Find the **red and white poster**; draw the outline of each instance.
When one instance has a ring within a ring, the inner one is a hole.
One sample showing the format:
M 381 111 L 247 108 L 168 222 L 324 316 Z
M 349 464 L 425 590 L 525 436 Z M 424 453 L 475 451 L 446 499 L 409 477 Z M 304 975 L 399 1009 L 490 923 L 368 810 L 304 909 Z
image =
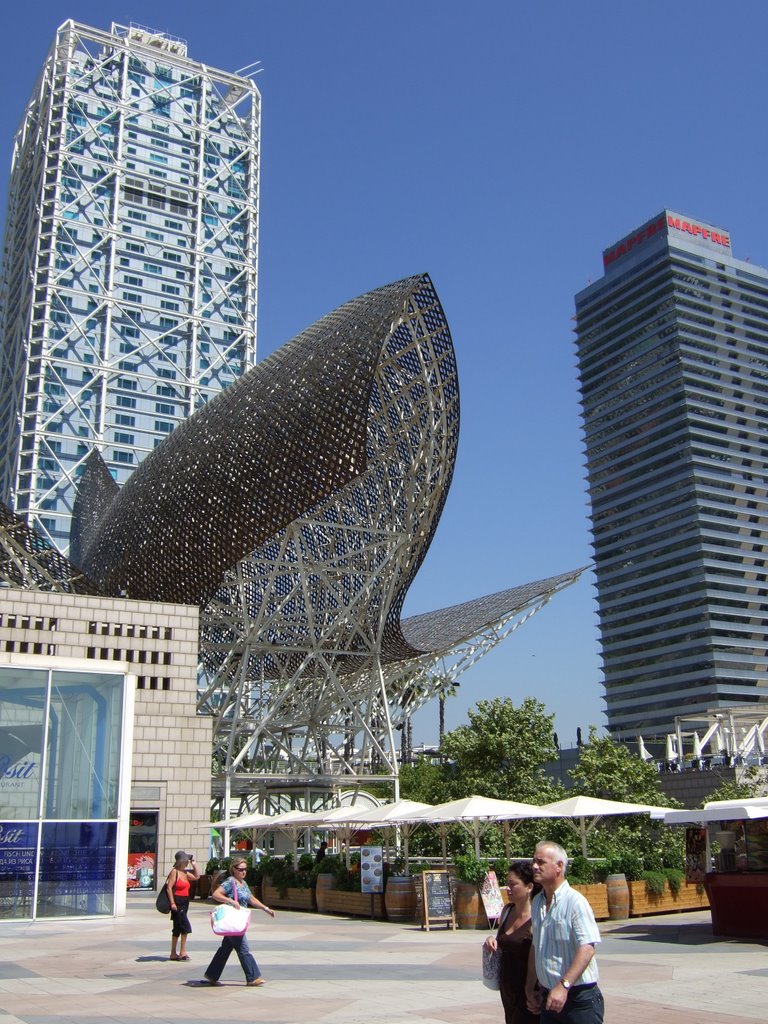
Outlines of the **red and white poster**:
M 481 896 L 487 917 L 490 922 L 496 920 L 500 917 L 503 907 L 503 902 L 495 871 L 489 871 L 485 875 L 481 888 Z
M 142 853 L 128 853 L 127 889 L 150 889 L 154 888 L 155 872 L 155 853 L 146 852 Z

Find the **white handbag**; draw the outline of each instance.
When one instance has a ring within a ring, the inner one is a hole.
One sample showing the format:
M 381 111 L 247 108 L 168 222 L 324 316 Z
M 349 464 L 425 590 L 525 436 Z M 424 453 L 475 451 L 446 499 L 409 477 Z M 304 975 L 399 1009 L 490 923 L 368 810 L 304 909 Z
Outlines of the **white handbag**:
M 246 907 L 234 907 L 230 905 L 221 905 L 211 912 L 211 926 L 214 933 L 223 936 L 239 936 L 245 933 L 250 923 L 251 911 Z
M 497 992 L 500 988 L 500 975 L 501 953 L 500 949 L 490 950 L 483 944 L 482 951 L 482 973 L 484 986 Z

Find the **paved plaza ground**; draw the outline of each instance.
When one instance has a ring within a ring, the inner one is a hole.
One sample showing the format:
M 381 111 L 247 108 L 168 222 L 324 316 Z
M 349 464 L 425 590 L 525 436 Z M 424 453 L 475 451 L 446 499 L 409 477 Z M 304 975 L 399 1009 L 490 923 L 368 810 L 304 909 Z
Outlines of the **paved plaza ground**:
M 0 1024 L 166 1024 L 257 1022 L 272 1024 L 465 1024 L 504 1024 L 498 994 L 485 989 L 479 979 L 482 932 L 435 930 L 426 933 L 414 926 L 280 911 L 274 920 L 256 912 L 248 935 L 267 984 L 260 988 L 246 988 L 236 957 L 232 956 L 218 988 L 196 986 L 218 942 L 210 930 L 207 904 L 196 902 L 189 911 L 194 930 L 189 943 L 190 963 L 169 962 L 169 923 L 154 910 L 154 895 L 131 894 L 126 917 L 99 921 L 53 921 L 0 923 Z M 768 943 L 713 939 L 708 912 L 695 912 L 604 924 L 599 960 L 607 1023 L 614 1024 L 741 1024 L 765 1020 L 768 1001 Z

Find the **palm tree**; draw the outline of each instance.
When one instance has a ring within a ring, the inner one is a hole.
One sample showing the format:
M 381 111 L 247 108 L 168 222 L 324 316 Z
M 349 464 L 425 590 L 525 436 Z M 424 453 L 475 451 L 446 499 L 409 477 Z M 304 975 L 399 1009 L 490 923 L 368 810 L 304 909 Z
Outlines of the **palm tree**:
M 445 705 L 446 697 L 451 697 L 455 696 L 460 684 L 446 675 L 443 675 L 444 684 L 438 695 L 439 705 L 439 746 L 442 746 L 445 734 Z

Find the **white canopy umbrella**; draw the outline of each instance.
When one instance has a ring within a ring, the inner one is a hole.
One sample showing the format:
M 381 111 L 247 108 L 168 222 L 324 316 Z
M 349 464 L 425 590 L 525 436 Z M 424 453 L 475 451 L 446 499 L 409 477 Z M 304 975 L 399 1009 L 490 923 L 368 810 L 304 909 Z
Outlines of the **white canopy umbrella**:
M 692 741 L 693 746 L 692 755 L 693 759 L 700 759 L 702 756 L 702 750 L 700 738 L 698 732 L 694 731 Z
M 416 811 L 407 815 L 404 820 L 446 825 L 450 823 L 462 824 L 474 837 L 475 856 L 480 857 L 480 836 L 492 823 L 539 816 L 540 808 L 534 805 L 473 795 L 468 797 L 438 805 L 421 811 Z M 445 839 L 443 831 L 444 858 L 445 860 Z
M 541 817 L 558 817 L 578 819 L 578 828 L 581 838 L 582 855 L 588 857 L 587 836 L 602 816 L 646 813 L 658 818 L 665 814 L 666 808 L 649 805 L 603 799 L 584 796 L 575 796 L 545 805 L 539 811 Z M 587 818 L 592 818 L 588 824 Z
M 639 755 L 643 761 L 649 761 L 653 759 L 651 753 L 647 749 L 644 743 L 643 737 L 640 734 L 638 737 L 638 749 Z
M 266 832 L 276 830 L 288 833 L 293 849 L 293 858 L 294 868 L 298 868 L 298 842 L 300 834 L 310 828 L 312 824 L 311 820 L 314 812 L 308 812 L 296 810 L 291 810 L 265 820 L 254 826 Z
M 312 811 L 291 810 L 275 815 L 266 815 L 262 813 L 254 813 L 231 819 L 214 822 L 202 827 L 221 829 L 256 829 L 266 831 L 280 830 L 290 834 L 294 849 L 293 856 L 295 866 L 298 862 L 298 838 L 301 832 L 309 828 L 330 829 L 346 833 L 347 859 L 349 859 L 348 838 L 352 830 L 345 824 L 353 815 L 359 813 L 362 808 L 346 805 Z
M 715 801 L 707 803 L 703 809 L 681 810 L 668 810 L 663 817 L 666 824 L 705 823 L 717 821 L 768 818 L 768 797 L 728 801 Z
M 671 734 L 667 734 L 666 739 L 665 759 L 668 763 L 672 764 L 677 762 L 680 757 L 676 748 L 675 737 Z
M 262 812 L 245 815 L 241 817 L 213 823 L 207 827 L 214 827 L 218 829 L 239 830 L 245 830 L 250 829 L 263 832 L 276 831 L 283 831 L 289 834 L 293 847 L 293 856 L 294 866 L 298 865 L 298 838 L 301 832 L 312 826 L 317 812 L 308 812 L 296 810 L 290 810 L 276 815 L 266 815 Z
M 352 834 L 359 827 L 355 821 L 355 815 L 364 810 L 373 810 L 377 808 L 365 808 L 353 805 L 343 805 L 323 810 L 309 813 L 307 823 L 316 828 L 327 829 L 338 832 L 345 847 L 347 868 L 350 863 L 350 847 Z
M 409 841 L 411 833 L 423 823 L 409 821 L 405 816 L 412 813 L 429 810 L 431 805 L 411 800 L 403 799 L 388 804 L 384 804 L 377 807 L 362 809 L 348 820 L 351 822 L 382 828 L 389 827 L 397 827 L 403 839 L 403 850 L 405 862 L 405 875 L 409 874 L 408 860 L 409 856 Z
M 422 811 L 430 811 L 433 805 L 405 799 L 374 807 L 363 808 L 356 811 L 347 820 L 362 824 L 378 825 L 387 824 L 395 825 L 407 820 L 407 815 Z
M 738 799 L 736 800 L 730 799 L 705 802 L 705 808 L 713 807 L 713 808 L 726 806 L 727 807 L 735 804 L 747 806 L 760 806 L 768 802 L 768 794 L 762 796 Z
M 253 812 L 239 817 L 210 822 L 195 827 L 202 829 L 235 829 L 259 827 L 262 820 L 271 820 L 269 816 L 264 814 L 264 812 Z
M 306 812 L 307 820 L 318 827 L 328 828 L 335 827 L 336 824 L 346 822 L 363 808 L 361 806 L 349 805 L 343 805 L 318 810 L 313 812 Z

